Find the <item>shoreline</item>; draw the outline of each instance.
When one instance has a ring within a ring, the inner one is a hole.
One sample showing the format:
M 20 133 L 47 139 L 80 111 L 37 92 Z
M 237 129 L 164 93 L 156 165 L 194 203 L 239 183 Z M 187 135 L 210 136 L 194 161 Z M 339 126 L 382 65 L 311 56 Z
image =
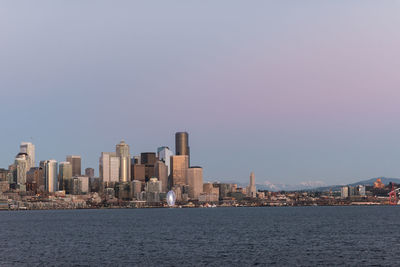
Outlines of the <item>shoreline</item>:
M 203 207 L 180 206 L 166 207 L 159 206 L 137 207 L 120 206 L 106 207 L 96 207 L 62 208 L 41 208 L 27 209 L 29 208 L 0 209 L 0 212 L 13 211 L 26 211 L 49 210 L 107 210 L 130 209 L 204 209 L 227 208 L 286 208 L 309 207 L 359 207 L 382 206 L 386 207 L 391 206 L 398 206 L 396 205 L 385 204 L 377 203 L 372 203 L 362 204 L 356 203 L 358 204 L 349 204 L 345 205 L 341 204 L 335 205 L 280 205 L 263 205 L 255 206 L 249 205 L 227 206 Z

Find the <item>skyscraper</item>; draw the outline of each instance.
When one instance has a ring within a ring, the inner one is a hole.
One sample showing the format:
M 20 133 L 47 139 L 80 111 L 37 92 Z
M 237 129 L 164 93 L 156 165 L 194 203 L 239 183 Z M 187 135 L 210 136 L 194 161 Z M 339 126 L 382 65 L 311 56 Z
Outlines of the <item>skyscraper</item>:
M 72 164 L 69 162 L 60 162 L 59 165 L 59 189 L 61 189 L 65 190 L 65 185 L 68 179 L 70 179 L 73 177 L 72 172 Z
M 80 181 L 81 191 L 80 193 L 82 194 L 86 194 L 86 193 L 90 192 L 89 189 L 89 177 L 85 176 L 78 176 L 73 178 L 77 178 Z
M 159 160 L 155 163 L 155 177 L 157 177 L 161 183 L 162 185 L 162 192 L 166 193 L 168 188 L 168 169 L 166 165 L 163 161 Z
M 158 155 L 158 159 L 164 162 L 168 169 L 168 177 L 171 173 L 170 162 L 170 157 L 173 156 L 173 152 L 169 149 L 170 148 L 165 146 L 163 147 L 159 147 L 157 150 Z
M 119 181 L 120 173 L 120 158 L 118 157 L 117 156 L 115 152 L 102 152 L 101 155 L 99 162 L 99 173 L 101 181 L 107 184 L 108 183 L 113 182 L 117 182 Z
M 145 165 L 137 164 L 133 164 L 131 170 L 131 179 L 143 182 L 147 181 L 146 180 L 146 167 Z
M 255 198 L 256 197 L 256 193 L 255 178 L 254 172 L 251 172 L 250 177 L 250 181 L 248 189 L 248 196 L 251 197 Z
M 48 160 L 44 162 L 45 172 L 45 188 L 47 192 L 54 192 L 58 191 L 58 186 L 57 169 L 57 165 L 58 165 L 56 160 Z
M 14 182 L 17 184 L 19 189 L 25 191 L 26 189 L 26 176 L 29 169 L 28 170 L 29 162 L 29 158 L 27 154 L 25 153 L 20 153 L 16 156 L 15 163 L 14 178 Z
M 199 195 L 204 192 L 203 191 L 203 169 L 200 167 L 191 167 L 187 169 L 187 183 L 189 187 L 189 197 L 193 199 L 198 199 Z
M 186 185 L 187 183 L 186 175 L 186 171 L 188 168 L 188 156 L 186 155 L 176 155 L 171 157 L 171 179 L 170 184 L 171 186 L 178 185 Z
M 71 156 L 67 156 L 66 161 L 71 163 L 72 167 L 72 176 L 81 176 L 81 156 L 69 155 Z
M 28 165 L 27 166 L 28 170 L 33 167 L 35 167 L 35 147 L 32 143 L 28 142 L 22 142 L 20 146 L 20 153 L 24 153 L 27 154 L 28 158 L 27 156 Z
M 175 141 L 176 155 L 184 155 L 188 156 L 188 163 L 190 167 L 190 155 L 189 140 L 189 136 L 187 132 L 177 132 L 175 135 Z
M 153 165 L 154 167 L 156 160 L 156 153 L 152 152 L 144 152 L 142 153 L 141 154 L 141 164 L 146 165 Z
M 45 178 L 44 169 L 41 167 L 32 167 L 27 173 L 27 191 L 28 189 L 28 180 L 31 184 L 29 189 L 32 191 L 39 192 L 45 192 Z
M 128 144 L 126 144 L 123 140 L 118 144 L 116 146 L 116 156 L 120 158 L 120 174 L 119 181 L 122 182 L 130 182 L 131 176 L 131 166 L 130 149 Z
M 155 173 L 154 170 L 156 159 L 156 153 L 152 152 L 143 152 L 145 153 L 141 153 L 141 165 L 144 165 L 145 167 L 145 180 L 146 182 L 150 180 L 149 179 L 154 177 Z

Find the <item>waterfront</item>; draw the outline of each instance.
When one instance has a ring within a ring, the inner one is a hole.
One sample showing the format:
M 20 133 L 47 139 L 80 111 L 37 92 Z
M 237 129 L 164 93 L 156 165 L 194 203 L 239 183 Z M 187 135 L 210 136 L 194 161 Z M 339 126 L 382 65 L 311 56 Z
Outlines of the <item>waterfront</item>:
M 395 265 L 400 259 L 398 252 L 400 247 L 396 232 L 400 225 L 399 219 L 400 211 L 398 207 L 384 206 L 376 207 L 292 207 L 270 208 L 227 208 L 205 209 L 135 209 L 81 210 L 56 210 L 5 212 L 0 212 L 1 241 L 0 246 L 1 265 L 30 265 L 34 266 L 49 265 L 141 265 L 161 265 L 166 266 L 187 265 L 273 265 Z

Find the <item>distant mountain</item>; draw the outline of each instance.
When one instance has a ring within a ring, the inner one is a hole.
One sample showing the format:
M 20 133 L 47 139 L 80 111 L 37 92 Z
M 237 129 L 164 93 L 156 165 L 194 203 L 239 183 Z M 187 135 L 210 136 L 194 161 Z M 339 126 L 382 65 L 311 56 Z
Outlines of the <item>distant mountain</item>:
M 355 183 L 349 184 L 347 185 L 352 186 L 362 185 L 367 186 L 373 186 L 375 181 L 379 178 L 380 178 L 383 184 L 387 185 L 391 182 L 398 184 L 400 184 L 400 178 L 392 178 L 382 177 L 378 177 L 376 178 L 372 178 L 367 180 L 363 180 Z M 328 191 L 330 190 L 335 191 L 339 191 L 343 185 L 331 185 L 333 186 L 317 187 L 312 189 L 311 191 Z
M 326 185 L 324 182 L 320 181 L 307 181 L 292 185 L 288 184 L 273 183 L 269 181 L 266 181 L 262 184 L 256 184 L 256 188 L 259 190 L 278 191 L 288 191 L 305 190 L 309 190 L 313 188 L 320 187 Z
M 308 181 L 302 182 L 298 184 L 293 184 L 273 183 L 269 181 L 264 182 L 256 185 L 257 190 L 266 190 L 275 192 L 280 191 L 328 191 L 330 190 L 335 191 L 339 191 L 343 185 L 333 185 L 327 186 L 324 182 L 320 181 Z M 378 178 L 370 178 L 372 179 L 364 180 L 347 185 L 351 186 L 363 185 L 366 186 L 372 186 Z M 379 177 L 384 184 L 386 185 L 392 182 L 400 185 L 400 178 L 395 178 Z M 237 183 L 233 181 L 225 181 L 225 183 L 236 183 L 240 187 L 244 188 L 248 186 L 248 183 Z

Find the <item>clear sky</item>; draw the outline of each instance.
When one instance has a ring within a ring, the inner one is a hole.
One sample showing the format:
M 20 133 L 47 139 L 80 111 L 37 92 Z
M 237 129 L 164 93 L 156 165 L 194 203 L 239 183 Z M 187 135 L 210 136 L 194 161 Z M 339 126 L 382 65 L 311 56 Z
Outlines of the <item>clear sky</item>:
M 53 158 L 62 162 L 67 154 L 77 154 L 83 156 L 83 166 L 98 169 L 98 159 L 102 151 L 114 151 L 116 143 L 123 139 L 130 144 L 132 154 L 156 150 L 157 146 L 166 145 L 174 148 L 174 134 L 177 130 L 190 132 L 191 162 L 204 167 L 205 180 L 211 180 L 247 182 L 251 170 L 255 172 L 257 182 L 295 183 L 318 180 L 329 184 L 346 183 L 377 176 L 400 177 L 400 1 L 395 0 L 267 1 L 204 0 L 200 1 L 152 1 L 70 1 L 2 1 L 0 7 L 0 167 L 6 167 L 13 162 L 21 141 L 34 141 L 37 161 Z

